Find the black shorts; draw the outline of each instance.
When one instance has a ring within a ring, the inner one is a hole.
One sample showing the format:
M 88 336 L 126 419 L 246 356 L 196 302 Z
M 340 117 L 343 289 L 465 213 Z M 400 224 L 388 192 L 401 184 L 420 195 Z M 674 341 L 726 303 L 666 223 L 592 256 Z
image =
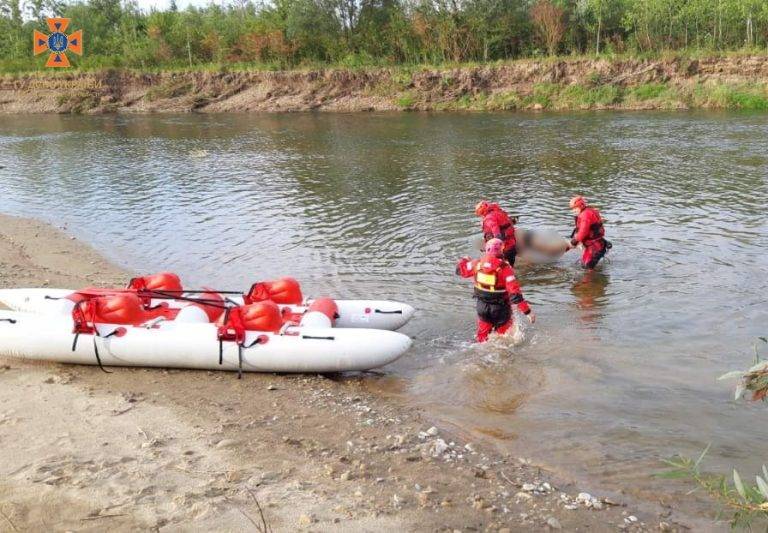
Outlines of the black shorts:
M 509 322 L 512 316 L 512 310 L 509 300 L 485 301 L 478 298 L 476 308 L 478 317 L 482 320 L 493 325 L 495 327 L 500 327 Z

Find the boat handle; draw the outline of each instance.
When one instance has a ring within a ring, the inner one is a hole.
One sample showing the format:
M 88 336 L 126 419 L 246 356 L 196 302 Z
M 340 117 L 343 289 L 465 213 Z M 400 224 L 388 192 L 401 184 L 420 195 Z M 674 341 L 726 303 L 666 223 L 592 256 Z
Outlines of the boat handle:
M 7 322 L 11 324 L 16 324 L 17 322 L 17 320 L 9 318 L 4 318 L 6 319 L 0 319 L 0 322 Z
M 375 313 L 384 314 L 403 314 L 403 310 L 385 311 L 379 309 L 375 309 Z
M 326 337 L 322 337 L 314 336 L 302 335 L 302 339 L 317 340 L 328 340 L 332 341 L 336 338 L 332 336 Z

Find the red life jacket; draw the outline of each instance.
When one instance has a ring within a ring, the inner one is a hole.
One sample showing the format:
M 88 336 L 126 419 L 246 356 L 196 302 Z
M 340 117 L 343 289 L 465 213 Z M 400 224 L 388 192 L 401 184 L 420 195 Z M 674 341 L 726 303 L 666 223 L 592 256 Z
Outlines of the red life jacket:
M 269 300 L 279 304 L 291 304 L 300 305 L 304 301 L 299 282 L 293 278 L 289 277 L 284 277 L 277 280 L 268 281 L 255 283 L 244 297 L 244 304 L 250 304 Z
M 96 332 L 96 324 L 140 325 L 153 317 L 144 309 L 140 299 L 137 295 L 129 293 L 102 296 L 79 301 L 75 305 L 72 312 L 73 324 L 73 332 L 77 334 L 92 334 Z
M 508 247 L 515 245 L 514 219 L 510 217 L 507 213 L 496 204 L 491 204 L 487 215 L 483 220 L 483 230 L 486 241 L 494 237 L 493 233 L 486 222 L 492 220 L 497 224 L 501 232 L 501 238 Z
M 489 295 L 506 294 L 506 280 L 502 277 L 501 272 L 507 264 L 505 260 L 495 257 L 486 255 L 479 260 L 475 266 L 474 285 L 476 290 Z
M 586 207 L 579 215 L 575 217 L 575 228 L 573 234 L 574 236 L 578 233 L 580 217 L 590 217 L 596 220 L 590 224 L 589 233 L 585 240 L 586 242 L 595 241 L 603 238 L 605 233 L 602 217 L 597 209 L 590 207 Z
M 244 342 L 246 331 L 275 332 L 279 331 L 283 324 L 283 319 L 278 305 L 271 301 L 266 301 L 249 304 L 229 309 L 224 320 L 218 329 L 218 340 L 234 341 L 240 343 Z

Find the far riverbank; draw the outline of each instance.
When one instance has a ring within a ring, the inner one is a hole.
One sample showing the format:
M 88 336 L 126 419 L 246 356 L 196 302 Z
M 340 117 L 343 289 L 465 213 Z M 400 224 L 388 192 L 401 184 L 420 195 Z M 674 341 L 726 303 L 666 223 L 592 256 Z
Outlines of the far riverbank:
M 350 112 L 381 111 L 615 110 L 694 109 L 739 109 L 768 110 L 768 55 L 745 55 L 699 58 L 678 57 L 651 59 L 556 59 L 528 60 L 451 68 L 405 67 L 365 69 L 329 69 L 302 71 L 221 70 L 148 73 L 124 70 L 6 75 L 0 78 L 0 113 L 88 113 L 272 112 L 323 111 Z

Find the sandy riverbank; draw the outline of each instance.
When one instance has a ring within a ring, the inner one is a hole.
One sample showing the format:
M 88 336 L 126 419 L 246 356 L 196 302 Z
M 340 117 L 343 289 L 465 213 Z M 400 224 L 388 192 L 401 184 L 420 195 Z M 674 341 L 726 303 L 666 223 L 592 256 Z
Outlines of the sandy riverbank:
M 248 375 L 241 381 L 227 373 L 123 369 L 106 376 L 99 368 L 34 364 L 5 358 L 0 363 L 0 531 L 50 530 L 66 531 L 154 529 L 173 530 L 256 530 L 262 525 L 259 504 L 269 527 L 275 531 L 308 530 L 388 531 L 469 530 L 541 530 L 548 527 L 575 530 L 657 529 L 660 522 L 671 522 L 663 514 L 637 513 L 630 502 L 602 502 L 598 511 L 574 500 L 579 490 L 516 458 L 502 456 L 482 443 L 468 443 L 458 430 L 444 427 L 416 411 L 365 393 L 361 377 Z M 105 261 L 93 250 L 56 229 L 37 221 L 0 216 L 0 287 L 112 285 L 121 283 L 129 274 Z
M 333 111 L 344 112 L 377 111 L 548 110 L 614 109 L 631 110 L 670 109 L 768 109 L 768 55 L 747 55 L 700 58 L 677 57 L 653 59 L 601 58 L 528 59 L 486 65 L 449 68 L 401 67 L 352 70 L 334 69 L 307 71 L 190 71 L 151 73 L 116 70 L 97 72 L 38 73 L 0 76 L 0 113 L 128 113 Z

